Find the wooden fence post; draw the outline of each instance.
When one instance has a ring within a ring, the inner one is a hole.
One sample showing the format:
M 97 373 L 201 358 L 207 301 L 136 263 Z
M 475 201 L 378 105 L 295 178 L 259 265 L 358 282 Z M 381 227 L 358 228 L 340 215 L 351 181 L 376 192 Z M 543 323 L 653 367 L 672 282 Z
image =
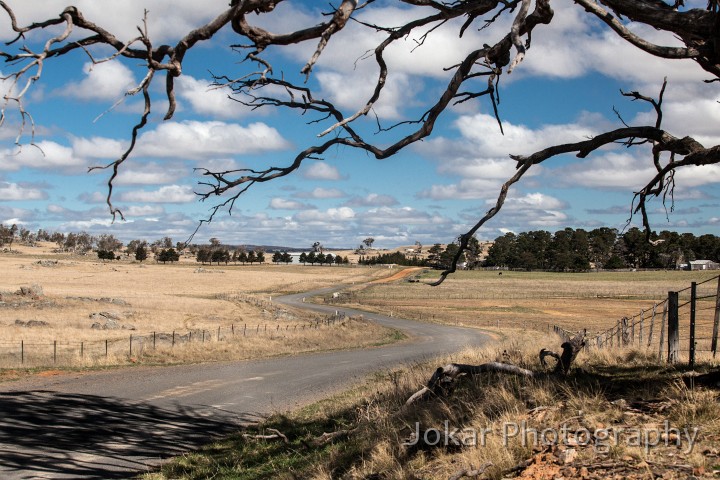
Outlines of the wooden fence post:
M 628 321 L 629 319 L 627 317 L 623 317 L 621 321 L 622 333 L 622 344 L 623 346 L 627 346 L 630 342 L 630 333 L 628 329 Z M 633 329 L 634 331 L 634 326 Z
M 675 363 L 678 361 L 679 343 L 679 321 L 678 308 L 679 304 L 678 299 L 678 292 L 668 292 L 668 363 Z
M 659 346 L 658 359 L 661 360 L 663 359 L 663 350 L 664 344 L 665 326 L 667 317 L 668 309 L 668 304 L 666 301 L 663 306 L 663 310 L 660 328 Z
M 639 345 L 641 348 L 643 344 L 644 330 L 645 312 L 644 308 L 643 310 L 641 310 L 640 322 L 639 339 Z
M 718 337 L 718 331 L 720 328 L 720 276 L 718 276 L 718 285 L 716 295 L 715 315 L 714 316 L 713 330 L 711 348 L 713 355 L 714 359 L 717 351 Z
M 689 367 L 694 367 L 695 362 L 696 344 L 695 340 L 696 320 L 697 286 L 697 282 L 691 282 L 690 316 L 689 360 Z
M 648 337 L 648 341 L 647 346 L 650 347 L 652 342 L 655 320 L 657 304 L 654 304 L 652 310 L 652 314 L 650 323 L 650 327 Z

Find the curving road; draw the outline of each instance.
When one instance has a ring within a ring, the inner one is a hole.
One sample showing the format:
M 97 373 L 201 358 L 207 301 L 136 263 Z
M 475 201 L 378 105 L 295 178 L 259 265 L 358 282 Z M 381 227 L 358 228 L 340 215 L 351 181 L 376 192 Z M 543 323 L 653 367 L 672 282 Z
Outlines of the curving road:
M 303 303 L 301 298 L 331 291 L 335 288 L 276 298 L 276 302 L 326 313 L 338 311 L 354 316 L 359 315 L 383 325 L 401 330 L 411 337 L 406 341 L 377 348 L 326 352 L 268 359 L 165 367 L 138 367 L 101 372 L 70 373 L 49 377 L 33 377 L 0 385 L 0 479 L 70 478 L 107 479 L 128 477 L 151 468 L 164 460 L 209 442 L 214 436 L 232 432 L 240 424 L 257 420 L 260 416 L 306 404 L 339 390 L 373 372 L 405 362 L 416 361 L 458 350 L 465 346 L 485 344 L 491 338 L 477 330 L 416 322 L 348 309 Z

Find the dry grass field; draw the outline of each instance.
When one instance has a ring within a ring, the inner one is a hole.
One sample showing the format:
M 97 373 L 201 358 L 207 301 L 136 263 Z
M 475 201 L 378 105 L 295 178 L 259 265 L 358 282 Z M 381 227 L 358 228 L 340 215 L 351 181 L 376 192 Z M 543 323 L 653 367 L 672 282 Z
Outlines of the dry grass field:
M 688 288 L 693 281 L 700 282 L 718 275 L 718 271 L 600 272 L 577 273 L 505 272 L 501 275 L 493 271 L 458 271 L 437 287 L 430 287 L 424 284 L 437 278 L 437 272 L 426 270 L 416 276 L 419 282 L 402 282 L 370 285 L 366 288 L 356 289 L 350 298 L 351 302 L 365 308 L 409 318 L 470 326 L 547 330 L 549 325 L 557 324 L 569 330 L 586 328 L 590 331 L 599 331 L 609 327 L 623 316 L 631 316 L 665 299 L 668 292 Z M 716 290 L 718 282 L 710 283 L 705 289 Z
M 0 354 L 12 350 L 14 363 L 20 341 L 24 343 L 26 364 L 33 364 L 33 350 L 43 349 L 42 358 L 36 356 L 35 363 L 53 363 L 52 349 L 71 350 L 81 365 L 79 345 L 89 354 L 92 348 L 104 350 L 104 341 L 128 343 L 129 335 L 140 336 L 160 332 L 186 335 L 190 332 L 207 332 L 208 341 L 216 337 L 219 328 L 225 338 L 230 331 L 248 330 L 248 335 L 235 346 L 225 344 L 216 348 L 176 349 L 172 354 L 152 355 L 153 360 L 190 361 L 217 358 L 245 358 L 321 349 L 331 344 L 333 348 L 382 343 L 396 337 L 396 333 L 358 320 L 345 321 L 340 328 L 330 327 L 312 332 L 298 327 L 319 320 L 304 313 L 277 309 L 270 303 L 273 296 L 310 290 L 337 284 L 365 282 L 388 275 L 387 270 L 349 267 L 254 265 L 202 266 L 190 260 L 164 265 L 149 261 L 138 263 L 129 260 L 102 262 L 92 255 L 80 256 L 52 253 L 52 244 L 35 247 L 13 246 L 14 253 L 0 253 Z M 22 287 L 40 286 L 41 295 L 19 294 Z M 125 346 L 110 362 L 126 362 L 129 355 Z M 258 334 L 257 324 L 271 329 L 271 335 L 249 335 L 251 329 Z
M 234 480 L 268 479 L 359 480 L 375 479 L 394 480 L 479 478 L 496 480 L 513 478 L 525 480 L 573 479 L 592 480 L 619 479 L 623 480 L 713 478 L 720 476 L 720 406 L 717 389 L 690 388 L 681 380 L 682 368 L 657 363 L 654 356 L 636 348 L 608 351 L 583 349 L 568 377 L 538 375 L 535 379 L 491 373 L 460 379 L 447 395 L 407 405 L 405 401 L 425 383 L 435 367 L 453 362 L 477 365 L 500 360 L 539 372 L 537 353 L 541 347 L 557 348 L 559 337 L 526 330 L 486 348 L 469 349 L 428 363 L 408 365 L 375 375 L 353 389 L 289 414 L 278 414 L 239 433 L 172 460 L 158 471 L 141 476 L 146 480 L 193 479 L 208 478 Z M 279 431 L 286 440 L 271 435 Z

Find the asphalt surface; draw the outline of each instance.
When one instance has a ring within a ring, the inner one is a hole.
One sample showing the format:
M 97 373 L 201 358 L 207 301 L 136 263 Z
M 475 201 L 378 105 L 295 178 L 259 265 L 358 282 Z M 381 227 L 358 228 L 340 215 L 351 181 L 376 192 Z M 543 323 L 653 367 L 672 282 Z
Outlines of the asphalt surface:
M 71 478 L 96 479 L 130 478 L 172 457 L 194 449 L 218 436 L 237 430 L 239 425 L 257 420 L 268 414 L 286 411 L 322 398 L 366 377 L 370 373 L 456 351 L 466 346 L 486 344 L 491 338 L 477 330 L 417 322 L 349 309 L 303 303 L 302 298 L 333 290 L 326 290 L 276 298 L 275 302 L 298 306 L 323 313 L 339 311 L 352 316 L 361 315 L 382 325 L 402 330 L 410 339 L 394 344 L 375 348 L 337 351 L 258 360 L 161 367 L 133 367 L 101 372 L 63 374 L 51 377 L 33 377 L 0 385 L 0 479 Z

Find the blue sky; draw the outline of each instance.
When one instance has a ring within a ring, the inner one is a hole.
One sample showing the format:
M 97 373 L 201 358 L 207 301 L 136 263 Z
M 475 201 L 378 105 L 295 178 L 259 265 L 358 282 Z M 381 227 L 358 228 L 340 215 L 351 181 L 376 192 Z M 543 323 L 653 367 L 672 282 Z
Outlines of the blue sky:
M 552 2 L 556 13 L 552 26 L 536 28 L 525 60 L 513 73 L 502 77 L 500 111 L 506 135 L 501 135 L 486 97 L 452 108 L 444 114 L 431 137 L 382 162 L 360 152 L 343 149 L 329 150 L 321 161 L 309 161 L 294 175 L 251 188 L 235 205 L 232 215 L 222 212 L 200 230 L 194 241 L 217 237 L 224 243 L 308 246 L 317 240 L 329 247 L 355 247 L 366 237 L 373 237 L 377 248 L 449 242 L 472 226 L 494 203 L 500 186 L 515 170 L 509 154 L 528 154 L 552 144 L 578 141 L 621 125 L 612 109 L 616 107 L 629 124 L 655 124 L 649 107 L 621 97 L 620 88 L 657 96 L 664 76 L 668 77 L 664 127 L 677 136 L 693 135 L 706 146 L 720 144 L 720 84 L 701 82 L 709 76 L 692 62 L 664 62 L 634 49 L 603 29 L 570 0 Z M 87 167 L 112 162 L 127 145 L 131 128 L 142 111 L 141 98 L 123 98 L 146 74 L 139 62 L 121 60 L 92 66 L 84 52 L 47 61 L 41 78 L 28 93 L 24 103 L 36 123 L 35 141 L 45 154 L 30 145 L 29 131 L 21 138 L 22 150 L 14 144 L 20 120 L 11 105 L 0 135 L 0 221 L 49 230 L 112 233 L 126 242 L 132 238 L 185 240 L 213 204 L 199 202 L 196 167 L 251 168 L 290 163 L 298 151 L 313 145 L 328 123 L 309 124 L 295 112 L 266 110 L 250 111 L 227 99 L 227 91 L 209 89 L 210 71 L 236 77 L 256 68 L 226 46 L 237 41 L 230 29 L 189 52 L 177 88 L 179 108 L 172 121 L 161 120 L 168 102 L 163 97 L 163 78 L 155 81 L 151 122 L 141 133 L 136 150 L 117 179 L 113 202 L 125 212 L 126 220 L 113 223 L 104 201 L 108 171 L 87 173 Z M 648 149 L 605 148 L 585 159 L 556 158 L 533 170 L 512 189 L 502 212 L 478 232 L 479 239 L 493 239 L 505 232 L 625 226 L 633 193 L 653 176 Z M 387 52 L 391 73 L 383 97 L 374 108 L 384 126 L 418 117 L 448 80 L 444 70 L 484 43 L 493 43 L 509 29 L 509 19 L 483 31 L 469 31 L 459 40 L 456 24 L 435 30 L 421 47 L 414 49 L 416 35 Z M 227 5 L 227 0 L 191 1 L 132 0 L 115 3 L 79 0 L 74 3 L 89 18 L 124 39 L 134 38 L 145 7 L 153 41 L 173 44 L 191 28 L 207 22 Z M 377 69 L 373 60 L 355 61 L 376 44 L 378 37 L 351 23 L 341 35 L 334 37 L 313 71 L 309 84 L 321 97 L 334 100 L 348 115 L 360 108 L 371 94 Z M 675 210 L 667 215 L 660 201 L 653 202 L 653 228 L 720 235 L 720 166 L 714 165 L 676 174 Z M 317 2 L 286 1 L 269 18 L 250 19 L 275 32 L 317 24 Z M 265 51 L 277 74 L 301 83 L 299 71 L 315 50 L 315 41 L 284 49 Z M 8 0 L 22 25 L 59 14 L 66 5 L 58 0 L 35 2 Z M 366 20 L 397 26 L 409 13 L 386 0 L 359 14 Z M 383 145 L 393 140 L 390 134 L 375 134 L 375 120 L 369 116 L 356 127 Z M 674 44 L 673 38 L 636 26 L 632 27 L 659 43 Z M 36 50 L 54 32 L 28 35 L 26 44 Z M 9 20 L 1 16 L 0 40 L 10 40 Z M 688 7 L 705 7 L 704 0 L 687 1 Z M 12 67 L 0 65 L 4 76 Z

